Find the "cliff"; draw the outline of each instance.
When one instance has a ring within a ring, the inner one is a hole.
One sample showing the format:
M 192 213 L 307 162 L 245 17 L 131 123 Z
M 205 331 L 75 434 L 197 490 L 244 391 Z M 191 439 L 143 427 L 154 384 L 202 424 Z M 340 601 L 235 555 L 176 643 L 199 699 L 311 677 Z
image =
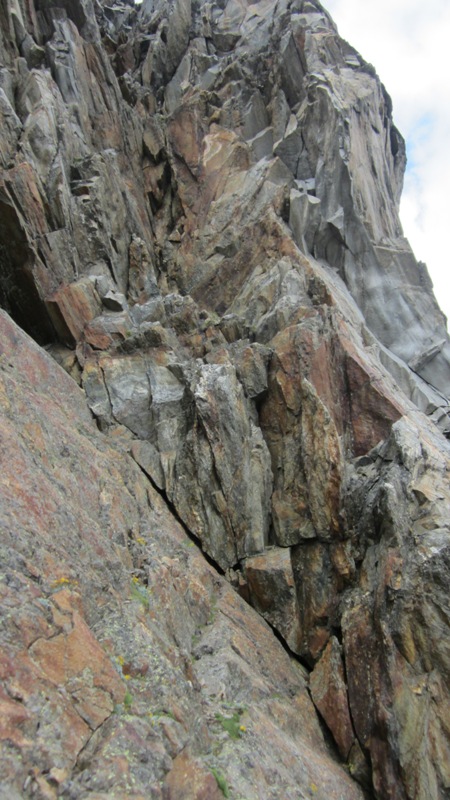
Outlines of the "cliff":
M 4 798 L 215 800 L 307 799 L 442 800 L 450 793 L 449 604 L 450 341 L 424 264 L 417 262 L 401 229 L 398 212 L 405 161 L 404 141 L 392 122 L 392 104 L 373 67 L 340 37 L 325 8 L 315 0 L 143 0 L 142 4 L 81 0 L 0 0 L 0 412 L 1 496 L 0 771 Z

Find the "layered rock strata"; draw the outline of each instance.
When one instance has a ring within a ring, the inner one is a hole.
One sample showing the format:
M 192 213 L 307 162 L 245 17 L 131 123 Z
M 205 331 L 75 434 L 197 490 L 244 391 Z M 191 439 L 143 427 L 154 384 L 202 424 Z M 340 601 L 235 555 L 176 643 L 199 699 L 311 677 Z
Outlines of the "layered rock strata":
M 425 266 L 417 262 L 402 232 L 397 212 L 405 163 L 404 141 L 392 122 L 391 101 L 372 68 L 341 38 L 325 9 L 316 0 L 121 2 L 0 0 L 0 303 L 2 307 L 2 505 L 5 559 L 2 762 L 9 797 L 233 797 L 238 798 L 363 797 L 439 800 L 450 792 L 448 678 L 449 443 L 450 345 Z M 337 766 L 325 741 L 305 685 L 346 769 Z

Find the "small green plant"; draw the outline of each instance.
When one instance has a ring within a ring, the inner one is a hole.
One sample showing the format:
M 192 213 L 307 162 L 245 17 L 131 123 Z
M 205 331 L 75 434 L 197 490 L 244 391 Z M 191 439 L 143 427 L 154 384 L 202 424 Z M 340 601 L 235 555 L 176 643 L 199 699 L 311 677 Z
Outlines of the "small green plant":
M 145 588 L 133 582 L 131 586 L 131 596 L 142 604 L 147 611 L 149 607 L 149 599 Z
M 148 716 L 153 720 L 157 721 L 163 717 L 169 718 L 176 722 L 178 722 L 173 712 L 164 710 L 165 709 L 159 709 L 161 710 L 151 711 L 147 712 Z
M 215 768 L 211 768 L 211 771 L 215 778 L 218 786 L 223 793 L 224 797 L 229 798 L 230 796 L 229 790 L 226 779 L 223 775 L 219 770 Z
M 210 611 L 207 624 L 209 625 L 213 624 L 215 620 L 217 615 L 218 599 L 216 595 L 214 594 L 211 599 Z
M 123 700 L 123 704 L 126 710 L 130 710 L 133 700 L 132 693 L 128 690 L 127 690 L 124 696 Z
M 217 721 L 221 724 L 223 728 L 228 734 L 232 739 L 239 739 L 246 730 L 245 726 L 241 725 L 240 721 L 241 711 L 235 711 L 231 717 L 226 717 L 219 713 L 216 713 L 215 717 Z

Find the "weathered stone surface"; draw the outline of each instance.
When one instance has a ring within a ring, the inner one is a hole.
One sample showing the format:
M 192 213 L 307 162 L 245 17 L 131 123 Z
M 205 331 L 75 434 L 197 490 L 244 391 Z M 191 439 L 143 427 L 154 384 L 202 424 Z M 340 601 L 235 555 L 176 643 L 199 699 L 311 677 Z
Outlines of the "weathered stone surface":
M 184 750 L 177 757 L 163 787 L 163 797 L 167 800 L 183 800 L 188 792 L 192 800 L 220 800 L 224 795 L 214 774 L 210 771 L 204 768 L 201 762 L 191 756 Z
M 282 636 L 291 650 L 295 653 L 301 653 L 299 614 L 290 552 L 289 548 L 277 548 L 246 559 L 244 569 L 250 601 L 254 607 Z
M 176 459 L 173 479 L 167 490 L 180 515 L 191 530 L 200 538 L 206 551 L 224 567 L 235 565 L 244 555 L 261 551 L 267 542 L 269 523 L 271 485 L 272 479 L 268 450 L 259 428 L 252 421 L 246 407 L 244 393 L 237 380 L 234 368 L 229 365 L 204 365 L 191 388 L 195 410 L 194 423 L 183 434 Z M 194 481 L 189 480 L 195 474 Z
M 441 691 L 448 678 L 447 641 L 443 626 L 448 618 L 448 597 L 444 588 L 449 540 L 448 520 L 449 488 L 449 450 L 431 427 L 421 429 L 421 439 L 417 438 L 417 419 L 405 417 L 396 423 L 386 444 L 374 451 L 374 461 L 356 466 L 346 489 L 349 494 L 349 509 L 361 542 L 366 541 L 359 588 L 347 598 L 343 618 L 344 646 L 351 713 L 359 741 L 370 752 L 375 786 L 380 796 L 408 797 L 445 796 L 447 759 L 440 760 L 448 745 L 448 734 L 441 715 L 446 703 Z M 432 707 L 433 697 L 442 697 L 443 707 Z M 359 504 L 361 486 L 365 487 L 364 510 Z M 418 477 L 426 475 L 422 495 Z M 376 473 L 376 483 L 367 488 Z
M 124 453 L 119 438 L 97 432 L 78 386 L 0 311 L 1 337 L 0 354 L 1 506 L 3 579 L 0 583 L 2 615 L 0 681 L 2 790 L 7 797 L 223 797 L 215 775 L 221 775 L 232 796 L 256 798 L 272 793 L 295 799 L 300 791 L 306 798 L 312 785 L 317 797 L 361 799 L 363 794 L 329 754 L 306 690 L 304 670 L 286 653 L 262 619 L 231 588 L 203 558 L 136 464 Z
M 62 287 L 53 295 L 49 299 L 49 305 L 54 317 L 54 322 L 56 329 L 61 326 L 60 335 L 62 339 L 66 331 L 70 343 L 76 343 L 81 339 L 85 325 L 94 320 L 101 310 L 101 303 L 93 282 L 87 278 Z
M 347 689 L 341 650 L 339 643 L 335 637 L 331 637 L 322 655 L 311 674 L 310 679 L 310 685 L 313 701 L 332 733 L 342 757 L 347 760 L 355 740 L 348 704 Z
M 371 67 L 341 37 L 318 0 L 121 2 L 3 0 L 0 9 L 0 305 L 82 385 L 84 394 L 2 315 L 2 503 L 7 578 L 0 583 L 7 630 L 1 661 L 2 757 L 8 797 L 165 797 L 220 793 L 236 798 L 359 797 L 362 793 L 329 759 L 304 689 L 303 673 L 231 586 L 242 592 L 312 670 L 311 690 L 351 774 L 377 799 L 440 800 L 449 792 L 448 672 L 448 453 L 450 374 L 449 339 L 424 265 L 417 262 L 401 232 L 398 209 L 405 159 L 404 142 L 393 124 L 390 98 Z M 186 536 L 186 530 L 209 556 L 209 567 Z
M 268 390 L 268 365 L 272 354 L 270 349 L 256 343 L 252 344 L 243 343 L 231 348 L 231 356 L 236 368 L 237 376 L 243 385 L 246 395 L 253 399 L 261 397 Z

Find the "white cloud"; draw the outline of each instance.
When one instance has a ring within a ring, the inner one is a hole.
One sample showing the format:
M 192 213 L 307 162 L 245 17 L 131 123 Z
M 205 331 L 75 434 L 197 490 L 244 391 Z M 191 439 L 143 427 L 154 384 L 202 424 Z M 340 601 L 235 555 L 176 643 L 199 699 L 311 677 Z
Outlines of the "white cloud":
M 401 209 L 402 225 L 418 259 L 426 262 L 435 287 L 435 294 L 442 309 L 450 320 L 450 249 L 448 245 L 447 229 L 450 225 L 450 150 L 450 72 L 448 55 L 450 36 L 450 2 L 446 0 L 380 0 L 376 2 L 357 0 L 323 0 L 343 36 L 375 67 L 393 100 L 395 123 L 406 139 L 408 163 Z

